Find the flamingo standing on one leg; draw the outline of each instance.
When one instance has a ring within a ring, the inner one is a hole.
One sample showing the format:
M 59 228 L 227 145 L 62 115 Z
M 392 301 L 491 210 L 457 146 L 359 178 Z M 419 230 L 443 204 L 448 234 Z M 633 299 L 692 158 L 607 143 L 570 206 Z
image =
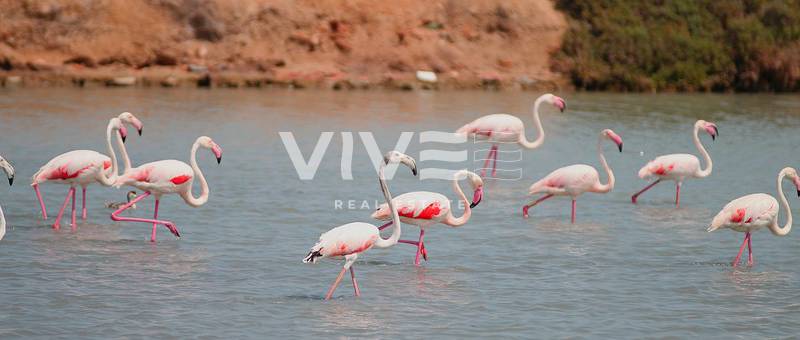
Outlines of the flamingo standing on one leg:
M 572 205 L 571 222 L 575 224 L 576 214 L 576 200 L 578 196 L 585 192 L 605 193 L 609 192 L 613 189 L 615 182 L 615 178 L 613 172 L 609 166 L 603 153 L 602 144 L 602 139 L 608 139 L 612 141 L 617 145 L 620 152 L 622 152 L 623 144 L 621 137 L 610 129 L 606 129 L 601 132 L 597 145 L 597 150 L 600 161 L 608 176 L 608 183 L 604 184 L 600 182 L 598 171 L 594 167 L 584 164 L 571 165 L 557 169 L 532 185 L 529 190 L 530 195 L 544 193 L 545 195 L 523 206 L 523 217 L 527 218 L 529 208 L 534 206 L 541 202 L 554 196 L 572 196 Z
M 111 143 L 112 133 L 118 131 L 117 143 L 124 160 L 126 168 L 130 168 L 130 162 L 128 158 L 124 143 L 127 133 L 124 123 L 131 124 L 141 132 L 142 124 L 135 116 L 127 112 L 110 120 L 107 126 L 106 133 L 107 148 L 111 158 L 95 151 L 89 150 L 75 150 L 60 155 L 52 159 L 38 170 L 33 176 L 31 185 L 34 189 L 40 204 L 43 219 L 47 219 L 47 212 L 39 188 L 40 183 L 51 182 L 66 184 L 70 187 L 56 220 L 53 225 L 53 229 L 59 229 L 61 219 L 68 203 L 72 199 L 72 216 L 71 223 L 72 229 L 76 230 L 76 216 L 75 203 L 76 186 L 81 186 L 83 190 L 83 200 L 82 217 L 86 219 L 86 188 L 89 184 L 97 182 L 105 186 L 110 186 L 118 175 L 117 158 Z
M 11 164 L 6 160 L 0 156 L 0 167 L 6 174 L 8 179 L 9 185 L 12 185 L 14 180 L 15 170 Z M 6 233 L 6 220 L 1 206 L 0 209 L 0 241 Z
M 420 230 L 419 241 L 400 240 L 399 242 L 417 246 L 417 251 L 415 257 L 415 265 L 420 265 L 420 254 L 427 262 L 427 253 L 424 243 L 425 228 L 440 223 L 454 227 L 459 227 L 465 224 L 471 217 L 471 209 L 478 205 L 482 199 L 483 193 L 483 182 L 480 176 L 467 170 L 462 170 L 454 173 L 453 184 L 453 189 L 457 196 L 462 200 L 465 207 L 461 217 L 453 216 L 449 199 L 442 194 L 424 191 L 406 193 L 394 198 L 392 202 L 396 205 L 401 221 L 406 224 L 418 226 Z M 387 220 L 393 218 L 388 206 L 385 202 L 372 215 L 372 219 Z M 472 202 L 468 201 L 458 182 L 465 177 L 469 179 L 474 192 Z M 390 226 L 394 222 L 390 222 L 378 228 L 382 230 Z
M 746 195 L 729 202 L 713 219 L 707 231 L 711 232 L 720 228 L 726 228 L 745 233 L 744 239 L 739 251 L 732 264 L 735 268 L 740 261 L 745 245 L 748 249 L 748 265 L 753 265 L 751 233 L 766 226 L 774 235 L 785 236 L 790 232 L 792 225 L 792 216 L 791 209 L 782 188 L 782 180 L 786 177 L 792 180 L 796 187 L 798 196 L 800 197 L 800 178 L 794 168 L 787 167 L 781 170 L 777 178 L 777 188 L 780 202 L 787 214 L 786 224 L 780 228 L 778 224 L 778 215 L 780 208 L 777 201 L 773 196 L 762 193 Z
M 350 223 L 334 228 L 320 236 L 319 240 L 311 249 L 302 262 L 307 263 L 315 263 L 317 259 L 329 257 L 345 257 L 345 262 L 341 271 L 327 293 L 325 299 L 329 300 L 342 279 L 345 273 L 349 268 L 351 275 L 351 279 L 353 283 L 355 296 L 361 296 L 359 290 L 352 265 L 360 254 L 374 247 L 381 248 L 387 248 L 396 244 L 400 238 L 401 230 L 399 215 L 387 186 L 384 171 L 385 166 L 390 162 L 401 163 L 409 167 L 416 177 L 417 172 L 415 160 L 411 157 L 396 151 L 391 151 L 386 154 L 379 170 L 379 178 L 380 186 L 392 215 L 393 229 L 391 236 L 387 239 L 382 238 L 377 227 L 369 223 L 359 222 Z
M 657 179 L 638 192 L 631 196 L 631 200 L 635 205 L 639 196 L 663 180 L 674 180 L 676 183 L 676 207 L 680 207 L 680 191 L 683 180 L 689 178 L 704 178 L 711 174 L 713 166 L 712 161 L 708 153 L 700 141 L 698 134 L 699 130 L 704 129 L 715 141 L 715 137 L 719 135 L 717 126 L 713 123 L 699 120 L 694 124 L 693 135 L 694 142 L 698 150 L 705 161 L 706 165 L 706 169 L 701 169 L 699 160 L 696 156 L 689 154 L 672 154 L 660 156 L 649 162 L 639 170 L 639 177 L 643 179 L 648 179 L 655 176 Z
M 536 99 L 533 108 L 533 118 L 535 126 L 537 130 L 538 137 L 532 142 L 526 140 L 524 124 L 518 117 L 506 114 L 492 114 L 481 117 L 459 128 L 455 133 L 470 136 L 475 136 L 476 139 L 485 140 L 493 144 L 488 154 L 481 172 L 481 176 L 484 177 L 490 160 L 493 160 L 492 171 L 493 178 L 496 173 L 496 168 L 498 147 L 497 143 L 517 143 L 528 149 L 535 149 L 542 145 L 544 141 L 545 135 L 539 115 L 539 108 L 542 103 L 548 103 L 554 106 L 562 112 L 565 110 L 566 106 L 565 100 L 552 94 L 544 94 Z
M 118 177 L 114 185 L 118 188 L 125 184 L 143 190 L 143 194 L 127 203 L 111 214 L 111 219 L 115 221 L 124 221 L 152 223 L 151 242 L 155 242 L 157 225 L 162 224 L 172 232 L 176 237 L 180 237 L 179 231 L 173 222 L 164 220 L 158 220 L 158 210 L 161 196 L 165 194 L 179 194 L 186 203 L 193 207 L 200 207 L 208 201 L 210 191 L 208 184 L 196 161 L 196 154 L 199 147 L 210 149 L 216 157 L 218 164 L 221 162 L 222 148 L 208 136 L 202 136 L 197 138 L 191 149 L 190 156 L 190 165 L 178 160 L 164 160 L 143 164 Z M 155 206 L 153 219 L 126 217 L 120 217 L 119 214 L 151 194 L 155 195 Z M 199 197 L 195 198 L 191 191 L 195 175 L 200 182 L 201 190 Z

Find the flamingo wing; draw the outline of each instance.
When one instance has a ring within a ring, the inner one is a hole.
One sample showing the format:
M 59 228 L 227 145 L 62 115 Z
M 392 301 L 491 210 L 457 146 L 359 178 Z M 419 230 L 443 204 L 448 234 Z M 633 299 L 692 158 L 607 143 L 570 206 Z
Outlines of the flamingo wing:
M 111 161 L 109 157 L 92 150 L 75 150 L 57 156 L 49 161 L 36 172 L 31 180 L 33 184 L 41 183 L 50 180 L 59 180 L 66 181 L 75 179 L 80 176 L 90 175 L 92 172 L 101 169 L 108 169 L 111 165 Z
M 545 193 L 558 195 L 570 192 L 577 192 L 589 190 L 599 181 L 599 175 L 594 167 L 583 164 L 577 164 L 560 168 L 555 170 L 543 178 L 532 185 L 529 190 L 529 194 Z
M 524 124 L 518 117 L 506 114 L 491 114 L 479 118 L 463 126 L 456 130 L 456 134 L 460 134 L 469 136 L 473 136 L 477 139 L 482 140 L 488 140 L 496 142 L 516 142 L 521 131 L 524 131 Z
M 689 154 L 672 154 L 660 156 L 649 162 L 645 166 L 640 169 L 638 174 L 640 178 L 645 179 L 654 177 L 665 178 L 673 178 L 688 177 L 694 175 L 700 168 L 700 164 L 699 160 L 696 156 Z
M 417 219 L 422 220 L 439 220 L 446 217 L 450 210 L 450 202 L 447 197 L 439 193 L 423 191 L 404 193 L 392 199 L 401 219 L 407 223 L 415 223 L 411 220 Z M 386 203 L 382 203 L 371 217 L 381 220 L 387 220 L 391 219 L 391 213 Z
M 190 166 L 182 161 L 174 160 L 163 160 L 144 164 L 132 169 L 128 172 L 120 177 L 114 185 L 118 187 L 122 185 L 130 185 L 138 187 L 144 190 L 154 189 L 167 192 L 175 191 L 178 187 L 186 184 L 191 185 L 194 172 Z

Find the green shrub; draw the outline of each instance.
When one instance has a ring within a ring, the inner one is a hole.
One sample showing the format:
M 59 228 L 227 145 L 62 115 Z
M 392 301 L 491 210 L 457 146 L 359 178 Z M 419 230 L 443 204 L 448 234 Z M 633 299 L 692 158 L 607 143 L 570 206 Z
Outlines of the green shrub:
M 554 70 L 566 73 L 577 88 L 590 90 L 649 91 L 659 90 L 676 91 L 800 91 L 800 73 L 792 71 L 800 68 L 800 56 L 796 55 L 800 47 L 800 0 L 774 1 L 752 0 L 662 0 L 646 1 L 624 0 L 557 0 L 557 7 L 568 15 L 569 25 L 561 49 L 554 54 Z

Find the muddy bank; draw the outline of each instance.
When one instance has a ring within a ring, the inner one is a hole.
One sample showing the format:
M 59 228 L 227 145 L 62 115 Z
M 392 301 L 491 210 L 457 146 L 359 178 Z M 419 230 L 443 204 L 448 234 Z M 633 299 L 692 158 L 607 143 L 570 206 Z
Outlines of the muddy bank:
M 376 88 L 405 89 L 435 88 L 446 89 L 550 89 L 565 86 L 564 78 L 550 70 L 550 54 L 558 49 L 566 26 L 564 17 L 546 0 L 426 1 L 401 0 L 388 2 L 365 1 L 193 0 L 70 0 L 0 0 L 0 74 L 3 86 L 146 86 L 277 87 L 347 89 Z M 435 72 L 436 80 L 416 76 L 419 70 Z

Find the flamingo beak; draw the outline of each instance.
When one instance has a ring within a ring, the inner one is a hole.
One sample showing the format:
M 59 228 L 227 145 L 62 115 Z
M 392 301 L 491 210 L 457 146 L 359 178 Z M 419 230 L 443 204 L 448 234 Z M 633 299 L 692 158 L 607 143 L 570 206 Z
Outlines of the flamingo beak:
M 138 130 L 138 135 L 141 136 L 142 134 L 143 127 L 140 127 L 136 130 Z
M 797 192 L 799 198 L 800 196 L 800 177 L 796 177 L 794 180 L 795 185 L 797 189 Z
M 470 204 L 470 208 L 474 208 L 475 207 L 481 202 L 483 194 L 483 186 L 479 187 L 475 190 L 472 203 Z
M 719 135 L 718 128 L 715 124 L 711 123 L 709 123 L 705 128 L 707 132 L 712 137 L 712 141 Z
M 623 144 L 621 141 L 618 145 L 619 152 L 622 152 L 623 150 Z
M 554 105 L 563 113 L 566 108 L 566 102 L 561 98 L 556 96 Z
M 8 177 L 8 181 L 10 186 L 13 185 L 14 178 L 13 174 L 12 176 Z M 799 192 L 800 194 L 800 189 Z
M 212 151 L 215 155 L 218 164 L 221 164 L 222 154 L 222 150 L 220 146 L 214 143 L 212 146 Z

